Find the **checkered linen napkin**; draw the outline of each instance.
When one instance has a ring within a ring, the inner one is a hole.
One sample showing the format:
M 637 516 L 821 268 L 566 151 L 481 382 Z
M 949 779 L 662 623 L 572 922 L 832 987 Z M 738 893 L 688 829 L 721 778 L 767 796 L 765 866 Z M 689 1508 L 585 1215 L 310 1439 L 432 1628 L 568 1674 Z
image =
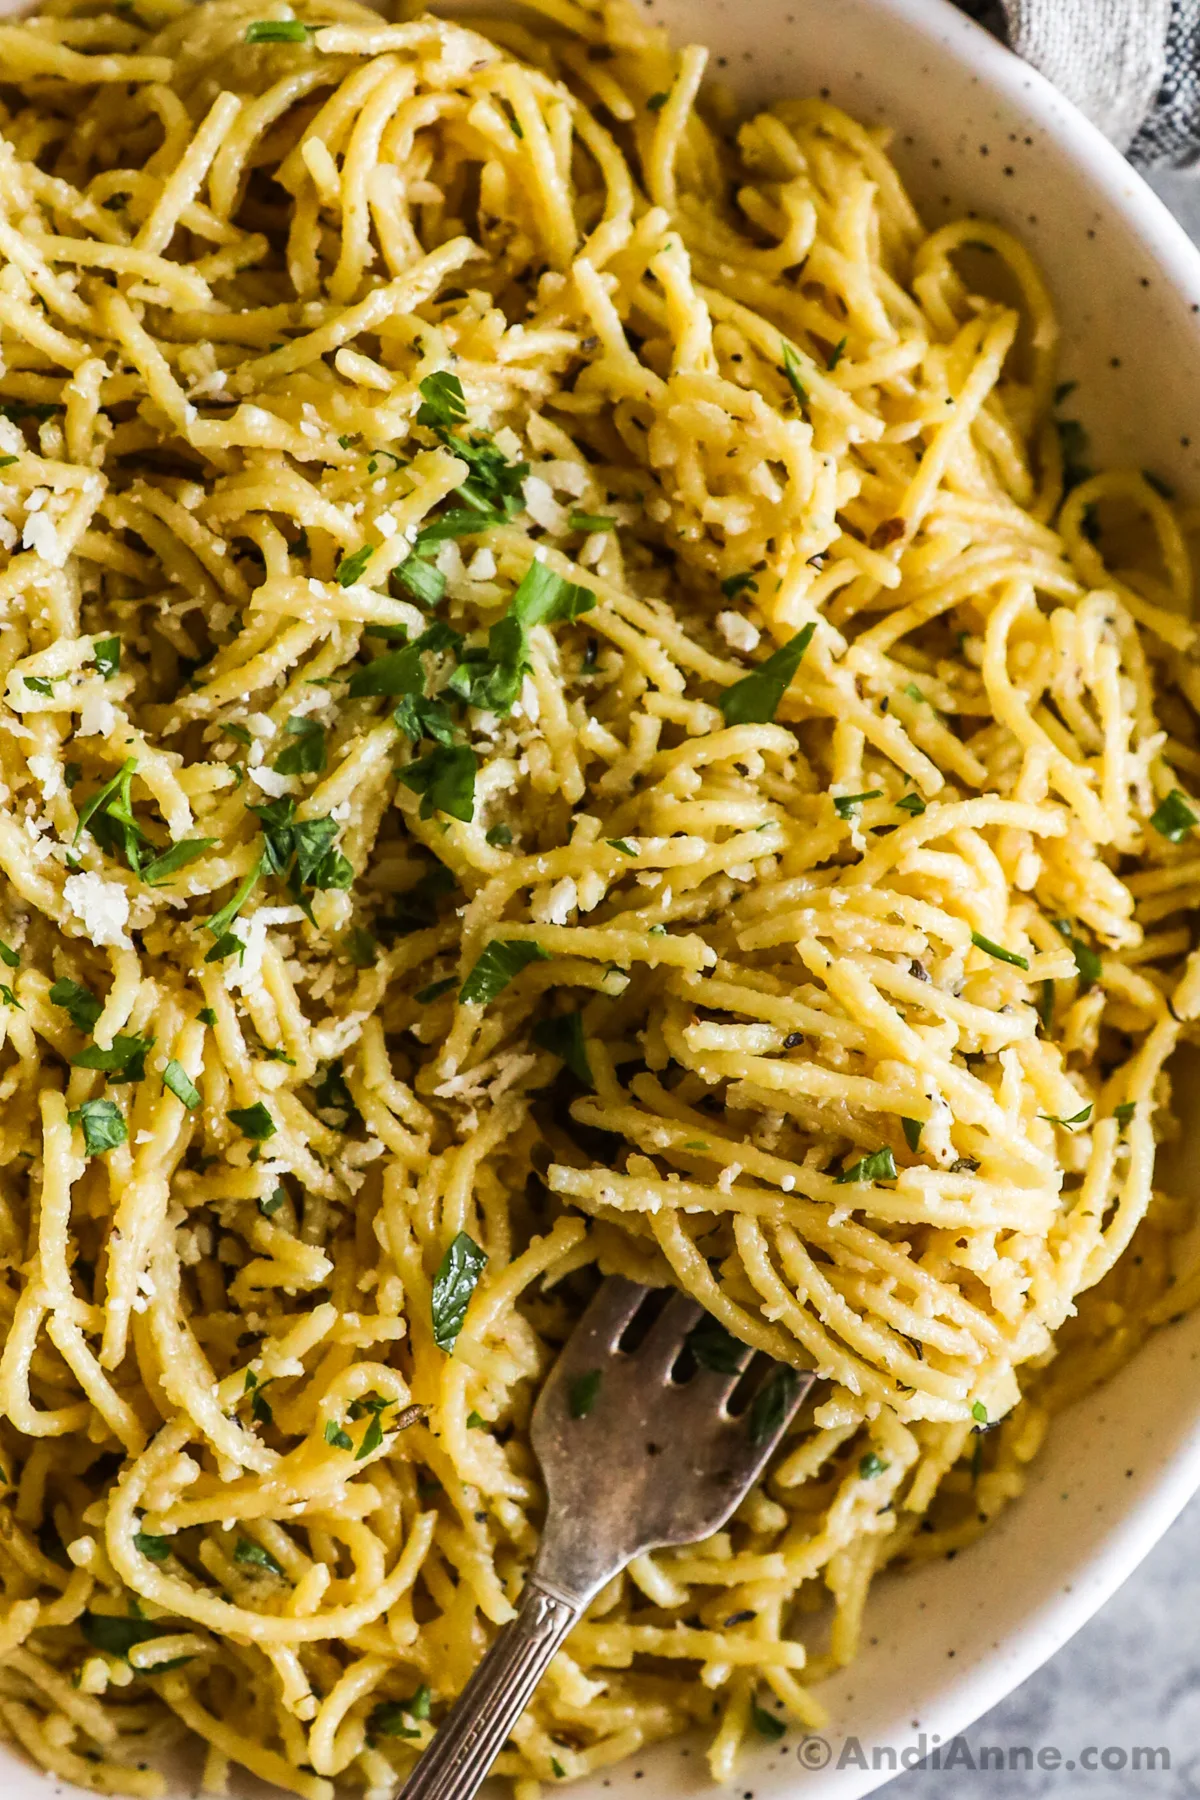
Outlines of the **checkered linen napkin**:
M 1004 38 L 1017 53 L 1041 71 L 1089 117 L 1115 145 L 1141 166 L 1187 166 L 1200 161 L 1200 0 L 958 0 L 964 10 Z

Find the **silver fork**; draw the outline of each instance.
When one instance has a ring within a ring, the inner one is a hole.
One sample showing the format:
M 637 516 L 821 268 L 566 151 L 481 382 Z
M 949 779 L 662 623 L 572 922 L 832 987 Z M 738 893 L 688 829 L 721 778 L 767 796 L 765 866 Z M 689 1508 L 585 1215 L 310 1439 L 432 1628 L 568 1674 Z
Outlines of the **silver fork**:
M 651 1291 L 618 1276 L 606 1279 L 563 1349 L 538 1398 L 532 1418 L 532 1442 L 547 1484 L 548 1508 L 542 1540 L 513 1621 L 504 1626 L 408 1779 L 398 1800 L 471 1800 L 558 1649 L 593 1597 L 637 1555 L 650 1549 L 693 1542 L 721 1528 L 748 1491 L 816 1377 L 773 1365 L 745 1412 L 731 1415 L 727 1404 L 752 1358 L 748 1349 L 739 1368 L 724 1373 L 700 1366 L 686 1381 L 672 1379 L 689 1333 L 704 1315 L 700 1306 L 680 1293 L 669 1299 L 637 1350 L 622 1351 L 621 1341 Z

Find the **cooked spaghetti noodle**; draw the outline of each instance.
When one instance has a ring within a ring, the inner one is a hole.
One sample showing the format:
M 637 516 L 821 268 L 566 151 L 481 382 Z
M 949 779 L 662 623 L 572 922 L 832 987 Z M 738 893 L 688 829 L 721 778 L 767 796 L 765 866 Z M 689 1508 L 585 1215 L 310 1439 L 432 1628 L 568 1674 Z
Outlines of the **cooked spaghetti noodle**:
M 1171 1052 L 1200 1007 L 1187 910 L 1200 902 L 1200 732 L 1186 522 L 1141 474 L 1088 475 L 1054 415 L 1055 318 L 1038 270 L 1007 232 L 973 219 L 926 234 L 885 155 L 884 139 L 819 100 L 781 104 L 739 123 L 719 94 L 699 97 L 705 52 L 676 52 L 621 8 L 539 0 L 539 23 L 386 22 L 348 0 L 60 1 L 0 33 L 0 956 L 0 1298 L 0 1721 L 53 1774 L 108 1793 L 159 1795 L 171 1746 L 202 1742 L 207 1792 L 237 1764 L 307 1800 L 328 1800 L 335 1780 L 389 1794 L 513 1605 L 536 1543 L 541 1493 L 525 1430 L 536 1386 L 601 1270 L 690 1289 L 713 1318 L 693 1347 L 711 1360 L 748 1346 L 823 1379 L 765 1484 L 712 1541 L 636 1560 L 577 1629 L 499 1762 L 526 1798 L 701 1721 L 720 1777 L 757 1724 L 821 1722 L 814 1683 L 853 1654 L 869 1582 L 886 1563 L 958 1549 L 1017 1492 L 1053 1405 L 1104 1374 L 1200 1288 L 1171 1270 L 1187 1209 L 1151 1187 Z

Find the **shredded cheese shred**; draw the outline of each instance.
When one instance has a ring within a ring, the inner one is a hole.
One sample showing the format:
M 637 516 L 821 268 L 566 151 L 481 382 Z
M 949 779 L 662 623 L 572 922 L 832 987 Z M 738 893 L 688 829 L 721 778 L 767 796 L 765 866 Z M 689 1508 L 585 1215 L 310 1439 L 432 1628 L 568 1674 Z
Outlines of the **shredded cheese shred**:
M 538 0 L 538 16 L 473 24 L 377 16 L 348 0 L 56 1 L 0 31 L 0 1577 L 0 1727 L 54 1777 L 107 1793 L 159 1796 L 174 1746 L 202 1742 L 205 1791 L 221 1795 L 232 1764 L 308 1800 L 347 1786 L 389 1796 L 506 1619 L 536 1547 L 543 1496 L 526 1429 L 536 1387 L 602 1272 L 688 1289 L 711 1316 L 698 1357 L 755 1351 L 821 1379 L 763 1485 L 709 1542 L 638 1558 L 576 1629 L 498 1762 L 523 1799 L 701 1723 L 722 1779 L 746 1739 L 823 1722 L 819 1680 L 854 1655 L 870 1581 L 884 1566 L 959 1550 L 1017 1493 L 1050 1416 L 1200 1293 L 1180 1254 L 1190 1208 L 1153 1187 L 1156 1140 L 1170 1130 L 1167 1060 L 1200 1011 L 1197 663 L 1187 516 L 1139 472 L 1095 473 L 1055 377 L 1056 321 L 1041 275 L 1009 233 L 974 217 L 927 233 L 886 156 L 886 136 L 813 99 L 737 118 L 704 69 L 621 7 Z

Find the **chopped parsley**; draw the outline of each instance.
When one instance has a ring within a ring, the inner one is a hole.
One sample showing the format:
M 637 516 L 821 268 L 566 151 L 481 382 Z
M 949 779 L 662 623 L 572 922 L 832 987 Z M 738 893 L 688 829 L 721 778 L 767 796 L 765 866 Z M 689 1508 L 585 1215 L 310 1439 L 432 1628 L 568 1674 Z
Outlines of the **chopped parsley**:
M 49 996 L 51 1003 L 65 1010 L 78 1030 L 90 1034 L 99 1018 L 103 1009 L 102 1004 L 87 987 L 66 978 L 60 978 L 50 987 Z
M 179 1099 L 186 1108 L 193 1111 L 200 1105 L 201 1097 L 200 1092 L 178 1060 L 170 1059 L 164 1068 L 162 1077 L 164 1087 Z
M 1150 825 L 1171 843 L 1180 843 L 1189 830 L 1200 823 L 1200 819 L 1193 810 L 1188 797 L 1176 787 L 1161 801 L 1150 817 Z
M 390 583 L 394 586 L 397 581 L 418 604 L 427 607 L 435 606 L 445 594 L 446 578 L 434 563 L 414 552 L 408 555 L 403 562 L 391 571 Z
M 449 371 L 438 371 L 422 379 L 418 385 L 423 401 L 417 413 L 417 422 L 428 427 L 451 428 L 467 419 L 467 410 L 460 379 Z
M 93 657 L 95 666 L 106 681 L 119 673 L 121 661 L 121 640 L 117 635 L 107 638 L 93 640 Z
M 1130 1101 L 1118 1104 L 1113 1111 L 1113 1115 L 1122 1129 L 1132 1120 L 1136 1111 L 1137 1102 Z
M 583 1028 L 582 1013 L 576 1011 L 540 1021 L 533 1029 L 533 1042 L 560 1059 L 584 1086 L 593 1087 L 594 1082 L 588 1058 Z
M 276 772 L 285 776 L 322 773 L 326 765 L 326 736 L 324 728 L 313 719 L 303 716 L 292 716 L 285 722 L 285 734 L 296 740 L 283 749 L 272 765 Z
M 834 796 L 833 805 L 840 818 L 849 821 L 856 817 L 861 806 L 865 801 L 882 797 L 882 790 L 871 790 L 859 794 Z
M 374 553 L 374 546 L 364 545 L 358 550 L 341 558 L 334 572 L 334 578 L 341 587 L 347 588 L 360 580 Z
M 156 886 L 201 856 L 218 841 L 211 838 L 193 838 L 179 841 L 144 865 L 141 870 L 141 878 L 147 885 Z
M 796 1401 L 800 1378 L 796 1371 L 784 1365 L 777 1365 L 757 1393 L 748 1413 L 748 1434 L 753 1445 L 759 1447 L 769 1442 L 783 1427 Z
M 617 521 L 613 516 L 602 514 L 593 514 L 579 510 L 573 510 L 569 515 L 568 522 L 570 529 L 589 533 L 606 532 L 616 529 Z
M 794 395 L 799 404 L 804 407 L 808 401 L 808 395 L 801 378 L 802 371 L 798 355 L 795 349 L 787 340 L 781 340 L 783 361 L 783 370 Z
M 86 1154 L 90 1156 L 102 1154 L 126 1142 L 128 1134 L 124 1118 L 115 1103 L 107 1099 L 91 1099 L 83 1102 L 80 1108 L 68 1114 L 68 1122 L 73 1126 L 78 1125 L 82 1129 Z
M 1087 1122 L 1090 1118 L 1092 1113 L 1092 1104 L 1088 1103 L 1078 1112 L 1074 1115 L 1067 1117 L 1039 1114 L 1039 1117 L 1053 1124 L 1070 1129 Z
M 777 1741 L 786 1734 L 786 1722 L 764 1708 L 755 1699 L 751 1704 L 750 1714 L 751 1722 L 758 1733 L 766 1739 Z
M 911 1151 L 915 1152 L 919 1150 L 921 1136 L 923 1128 L 923 1122 L 909 1117 L 901 1117 L 901 1124 L 906 1142 Z
M 731 602 L 744 592 L 758 593 L 758 584 L 753 574 L 747 570 L 731 575 L 720 582 L 721 591 Z
M 571 1418 L 576 1420 L 584 1418 L 592 1412 L 599 1394 L 602 1380 L 602 1370 L 594 1369 L 571 1379 L 568 1388 L 568 1410 Z
M 971 941 L 974 946 L 995 959 L 1028 972 L 1029 966 L 1028 959 L 999 945 L 976 931 L 972 930 Z
M 421 796 L 420 817 L 429 818 L 439 811 L 467 824 L 474 818 L 477 761 L 474 751 L 467 745 L 440 745 L 431 752 L 410 762 L 399 770 L 398 777 L 402 784 Z
M 263 1142 L 275 1135 L 277 1128 L 273 1118 L 265 1104 L 259 1101 L 248 1107 L 231 1109 L 226 1113 L 229 1120 L 248 1138 L 256 1142 Z
M 494 939 L 487 945 L 464 981 L 459 996 L 464 1003 L 487 1005 L 497 997 L 521 971 L 536 960 L 549 960 L 551 954 L 531 939 L 513 940 Z
M 253 1568 L 257 1568 L 282 1577 L 285 1572 L 275 1557 L 261 1545 L 249 1539 L 240 1537 L 236 1543 L 233 1554 L 233 1559 L 236 1563 Z
M 876 1452 L 869 1451 L 861 1457 L 858 1466 L 858 1474 L 863 1479 L 872 1479 L 883 1473 L 890 1466 L 880 1458 Z
M 115 1034 L 110 1046 L 105 1048 L 93 1043 L 70 1059 L 73 1066 L 106 1073 L 114 1083 L 138 1082 L 144 1078 L 146 1057 L 154 1042 L 154 1038 L 131 1035 Z
M 717 699 L 726 725 L 773 722 L 785 693 L 808 648 L 817 626 L 811 621 L 749 674 L 726 689 Z
M 470 1300 L 487 1262 L 486 1254 L 467 1232 L 460 1231 L 447 1248 L 436 1273 L 431 1294 L 431 1322 L 435 1343 L 448 1354 L 452 1354 L 464 1323 Z
M 315 28 L 293 19 L 289 20 L 260 20 L 249 23 L 245 32 L 245 43 L 305 43 Z
M 525 674 L 530 665 L 530 634 L 535 625 L 574 620 L 596 606 L 596 596 L 590 589 L 566 581 L 543 563 L 532 562 L 514 593 L 507 613 L 490 628 L 486 648 L 466 650 L 448 684 L 449 690 L 472 706 L 507 716 L 519 695 Z
M 879 1180 L 894 1180 L 898 1177 L 892 1150 L 887 1146 L 868 1154 L 839 1173 L 836 1179 L 838 1184 L 856 1183 Z
M 904 795 L 894 802 L 897 809 L 902 810 L 915 817 L 923 815 L 927 809 L 926 802 L 920 794 L 914 791 Z

